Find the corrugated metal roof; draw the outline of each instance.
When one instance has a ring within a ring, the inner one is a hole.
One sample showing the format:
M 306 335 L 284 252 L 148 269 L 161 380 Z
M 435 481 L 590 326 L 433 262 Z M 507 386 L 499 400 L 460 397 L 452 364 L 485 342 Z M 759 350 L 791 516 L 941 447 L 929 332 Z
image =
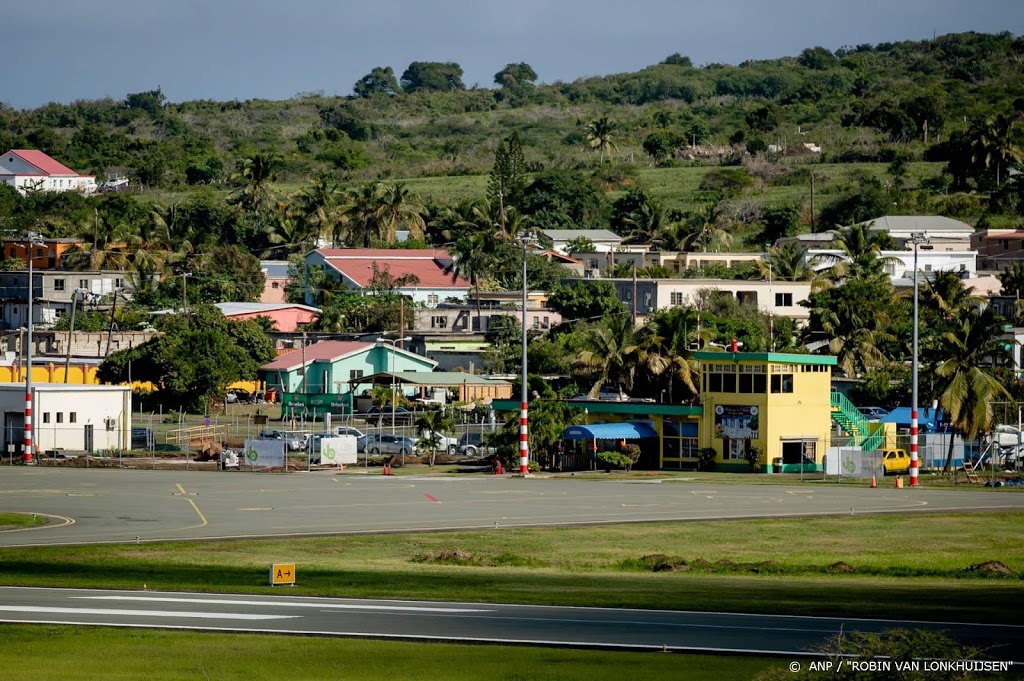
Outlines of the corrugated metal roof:
M 303 360 L 308 364 L 314 361 L 334 361 L 348 355 L 372 349 L 375 344 L 371 343 L 352 341 L 321 341 L 308 346 L 303 350 L 297 349 L 280 356 L 269 363 L 260 368 L 265 371 L 285 371 L 303 366 Z
M 586 238 L 592 241 L 609 241 L 622 242 L 622 237 L 609 230 L 603 229 L 590 229 L 568 230 L 547 229 L 540 232 L 555 241 L 569 241 L 578 238 Z
M 260 265 L 265 274 L 268 279 L 285 279 L 289 277 L 289 263 L 286 261 L 261 261 Z
M 942 216 L 923 216 L 884 216 L 859 223 L 873 229 L 891 232 L 919 231 L 924 232 L 944 232 L 952 234 L 964 233 L 973 234 L 975 229 L 965 222 Z

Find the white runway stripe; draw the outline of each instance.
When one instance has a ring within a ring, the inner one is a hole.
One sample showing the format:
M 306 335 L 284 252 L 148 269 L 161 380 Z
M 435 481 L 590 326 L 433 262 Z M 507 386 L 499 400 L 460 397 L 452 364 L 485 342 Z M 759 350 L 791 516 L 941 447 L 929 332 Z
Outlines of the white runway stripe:
M 259 620 L 293 619 L 300 616 L 227 613 L 172 611 L 74 608 L 30 606 L 10 606 L 0 605 L 0 611 L 9 612 L 40 613 L 75 615 L 99 615 L 161 617 L 208 619 Z
M 359 604 L 346 604 L 326 602 L 294 602 L 224 599 L 179 598 L 163 597 L 130 596 L 83 596 L 72 598 L 94 600 L 104 600 L 209 604 L 226 605 L 268 606 L 298 608 L 337 609 L 420 612 L 445 613 L 469 613 L 492 612 L 488 609 L 434 607 L 418 606 L 379 605 Z

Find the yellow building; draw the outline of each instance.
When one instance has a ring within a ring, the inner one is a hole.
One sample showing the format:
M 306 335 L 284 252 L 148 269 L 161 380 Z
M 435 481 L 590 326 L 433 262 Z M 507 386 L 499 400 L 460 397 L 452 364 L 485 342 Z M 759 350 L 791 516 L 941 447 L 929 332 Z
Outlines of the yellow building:
M 829 443 L 833 413 L 831 394 L 831 368 L 837 361 L 834 356 L 804 355 L 796 354 L 699 351 L 694 353 L 700 367 L 703 414 L 700 426 L 700 446 L 715 448 L 717 470 L 748 469 L 747 454 L 757 448 L 764 452 L 763 462 L 769 466 L 780 458 L 785 472 L 803 469 L 819 468 Z

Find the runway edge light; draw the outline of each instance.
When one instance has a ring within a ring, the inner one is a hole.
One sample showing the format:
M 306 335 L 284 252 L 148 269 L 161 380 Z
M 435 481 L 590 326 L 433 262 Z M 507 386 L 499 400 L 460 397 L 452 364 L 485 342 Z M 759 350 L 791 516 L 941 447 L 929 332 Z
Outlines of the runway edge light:
M 295 572 L 296 574 L 295 564 L 275 564 L 270 564 L 269 577 L 271 586 L 284 585 L 290 585 L 294 586 L 295 582 Z

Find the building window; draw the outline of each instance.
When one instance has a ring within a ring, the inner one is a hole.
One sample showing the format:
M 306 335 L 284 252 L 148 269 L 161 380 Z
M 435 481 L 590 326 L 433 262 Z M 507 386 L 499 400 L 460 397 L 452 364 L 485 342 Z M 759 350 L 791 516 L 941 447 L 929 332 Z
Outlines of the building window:
M 69 412 L 69 423 L 76 423 L 77 421 L 77 412 Z
M 124 286 L 124 280 L 121 278 L 115 278 L 114 283 L 115 288 L 123 288 Z
M 79 288 L 86 289 L 90 288 L 89 287 L 89 280 L 85 279 L 80 279 L 78 284 Z
M 56 423 L 63 423 L 63 412 L 56 412 Z
M 438 294 L 428 294 L 427 299 L 427 304 L 432 306 L 436 306 L 439 302 L 439 298 Z
M 776 394 L 789 393 L 793 393 L 793 375 L 773 375 L 771 378 L 771 393 Z
M 549 328 L 550 324 L 549 317 L 545 315 L 542 319 L 542 325 L 545 329 Z
M 362 378 L 365 371 L 361 370 L 354 369 L 349 371 L 350 380 Z
M 540 319 L 538 316 L 534 316 L 533 319 L 533 329 L 535 330 L 539 330 L 540 328 Z
M 1005 239 L 1003 240 L 1002 241 L 1002 246 L 1003 250 L 1008 250 L 1009 248 L 1009 241 Z
M 431 328 L 447 328 L 447 317 L 441 315 L 431 316 Z
M 279 289 L 279 282 L 275 282 L 277 281 L 273 282 L 272 281 L 271 288 L 274 289 Z
M 652 302 L 652 293 L 649 291 L 645 291 L 643 294 L 643 304 L 646 308 L 650 309 Z
M 670 304 L 673 306 L 681 306 L 684 304 L 683 299 L 683 292 L 670 292 Z
M 66 291 L 66 280 L 62 278 L 58 279 L 54 279 L 54 290 L 59 292 Z
M 775 307 L 793 307 L 793 293 L 775 293 Z
M 930 264 L 925 264 L 924 267 L 924 271 L 927 272 L 931 272 L 932 270 L 932 265 Z
M 43 416 L 42 420 L 43 424 L 50 423 L 50 413 L 48 412 L 43 412 Z

